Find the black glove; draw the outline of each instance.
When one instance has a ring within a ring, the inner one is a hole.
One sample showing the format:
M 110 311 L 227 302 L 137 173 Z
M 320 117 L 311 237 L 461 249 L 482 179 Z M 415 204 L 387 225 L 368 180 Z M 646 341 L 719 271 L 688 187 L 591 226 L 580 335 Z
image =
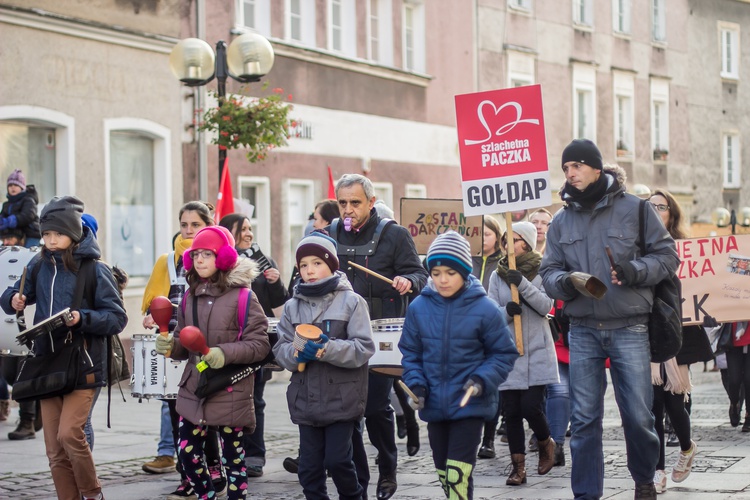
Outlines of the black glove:
M 561 278 L 559 282 L 564 292 L 570 295 L 577 293 L 577 291 L 573 284 L 570 271 Z
M 519 303 L 511 301 L 506 304 L 506 313 L 511 317 L 518 315 L 520 315 L 522 311 L 522 309 Z
M 711 328 L 718 327 L 719 325 L 715 318 L 709 315 L 704 316 L 703 325 L 706 328 Z
M 633 285 L 636 283 L 637 275 L 637 271 L 635 267 L 631 262 L 628 261 L 621 264 L 618 264 L 615 268 L 617 279 L 624 285 Z
M 473 375 L 467 380 L 462 389 L 465 393 L 469 388 L 474 387 L 475 389 L 474 396 L 477 397 L 482 395 L 483 391 L 483 384 L 480 377 Z
M 522 273 L 517 270 L 509 269 L 507 275 L 507 281 L 509 285 L 512 284 L 518 287 L 522 281 L 523 277 Z
M 410 395 L 408 402 L 409 406 L 415 411 L 418 411 L 424 408 L 427 394 L 427 388 L 423 386 L 415 386 L 412 391 L 417 398 L 416 402 Z

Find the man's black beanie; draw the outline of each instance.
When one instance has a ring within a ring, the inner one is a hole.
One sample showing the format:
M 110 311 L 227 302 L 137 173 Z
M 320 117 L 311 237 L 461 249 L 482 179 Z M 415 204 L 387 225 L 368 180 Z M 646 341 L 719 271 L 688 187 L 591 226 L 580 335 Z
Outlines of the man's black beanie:
M 591 141 L 587 139 L 576 139 L 571 142 L 564 150 L 562 154 L 562 166 L 571 161 L 584 164 L 601 171 L 603 167 L 602 157 L 600 152 L 596 145 Z

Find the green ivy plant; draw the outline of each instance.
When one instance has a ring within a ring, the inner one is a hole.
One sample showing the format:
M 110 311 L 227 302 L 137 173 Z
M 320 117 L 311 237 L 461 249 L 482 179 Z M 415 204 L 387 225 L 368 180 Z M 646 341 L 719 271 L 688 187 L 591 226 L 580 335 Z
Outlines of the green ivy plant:
M 287 145 L 290 125 L 295 126 L 294 122 L 290 123 L 289 113 L 292 109 L 291 94 L 285 96 L 282 88 L 274 88 L 271 94 L 263 97 L 250 99 L 242 95 L 228 94 L 221 105 L 208 110 L 203 114 L 202 121 L 196 125 L 199 131 L 211 132 L 213 136 L 211 142 L 224 149 L 232 149 L 245 148 L 248 161 L 253 163 L 265 160 L 272 149 Z M 266 90 L 269 85 L 266 81 L 261 89 Z M 216 92 L 211 93 L 219 100 Z

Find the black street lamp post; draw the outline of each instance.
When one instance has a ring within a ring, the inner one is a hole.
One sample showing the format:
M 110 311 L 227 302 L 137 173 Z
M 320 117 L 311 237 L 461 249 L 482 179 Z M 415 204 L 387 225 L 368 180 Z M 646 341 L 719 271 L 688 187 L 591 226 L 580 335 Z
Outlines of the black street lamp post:
M 215 55 L 208 43 L 198 38 L 187 38 L 177 43 L 170 53 L 170 68 L 175 76 L 186 85 L 192 87 L 203 86 L 215 79 L 217 80 L 217 94 L 219 107 L 223 104 L 226 94 L 226 83 L 228 76 L 242 83 L 257 82 L 271 70 L 274 62 L 274 53 L 270 42 L 264 37 L 255 33 L 248 33 L 238 37 L 230 43 L 229 48 L 223 40 L 217 41 Z M 219 146 L 218 161 L 219 183 L 221 181 L 227 150 Z

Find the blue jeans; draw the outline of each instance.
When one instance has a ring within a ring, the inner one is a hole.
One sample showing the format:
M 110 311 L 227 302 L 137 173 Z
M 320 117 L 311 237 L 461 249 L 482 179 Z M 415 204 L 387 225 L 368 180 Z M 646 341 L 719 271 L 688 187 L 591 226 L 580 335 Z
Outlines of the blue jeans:
M 546 413 L 550 429 L 550 433 L 556 444 L 564 444 L 567 428 L 569 424 L 571 411 L 570 406 L 569 377 L 569 365 L 565 363 L 558 363 L 558 369 L 560 382 L 556 384 L 551 384 L 547 385 L 547 390 Z
M 173 437 L 172 426 L 169 409 L 169 405 L 166 401 L 162 401 L 160 425 L 160 439 L 157 448 L 157 456 L 167 456 L 174 457 L 175 453 L 175 449 Z
M 97 387 L 94 391 L 94 395 L 88 415 L 84 428 L 84 433 L 91 452 L 94 448 L 94 440 L 95 440 L 93 427 L 91 421 L 93 410 L 102 389 L 102 387 Z
M 571 326 L 569 339 L 570 347 L 570 389 L 572 408 L 570 445 L 572 461 L 571 486 L 576 499 L 600 499 L 603 494 L 604 470 L 602 436 L 602 422 L 604 410 L 604 396 L 607 383 L 605 361 L 609 356 L 611 364 L 610 372 L 622 421 L 626 444 L 628 469 L 636 484 L 652 483 L 659 454 L 659 440 L 654 427 L 654 418 L 652 413 L 653 391 L 651 383 L 649 337 L 646 325 L 635 325 L 630 327 L 613 330 L 600 330 L 579 326 Z

